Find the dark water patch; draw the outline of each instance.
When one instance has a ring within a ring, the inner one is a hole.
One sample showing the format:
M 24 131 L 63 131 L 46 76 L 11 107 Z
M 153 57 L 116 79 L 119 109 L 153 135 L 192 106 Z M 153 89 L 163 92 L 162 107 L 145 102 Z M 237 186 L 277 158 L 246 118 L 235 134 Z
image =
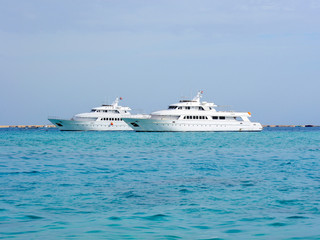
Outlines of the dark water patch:
M 107 224 L 107 226 L 112 227 L 120 227 L 122 225 L 120 224 Z
M 114 221 L 118 221 L 122 220 L 120 217 L 112 216 L 107 219 Z
M 273 217 L 264 217 L 258 218 L 255 217 L 251 218 L 243 218 L 238 221 L 246 221 L 251 222 L 251 221 L 253 222 L 268 221 L 276 219 Z
M 149 216 L 142 218 L 144 219 L 152 221 L 163 221 L 168 219 L 166 219 L 168 216 L 164 214 L 154 214 L 156 215 Z
M 277 191 L 283 192 L 287 192 L 291 189 L 283 187 L 276 190 L 279 190 Z
M 134 193 L 133 191 L 127 191 L 129 192 L 125 192 L 119 195 L 123 196 L 121 197 L 130 198 L 138 198 L 143 197 L 139 195 Z
M 252 236 L 258 236 L 256 237 L 262 236 L 266 236 L 268 234 L 262 233 L 257 233 L 259 234 L 255 234 Z
M 251 180 L 241 180 L 240 183 L 241 186 L 248 187 L 256 185 L 255 184 L 255 182 Z
M 40 230 L 38 231 L 25 231 L 11 232 L 0 232 L 1 234 L 6 235 L 20 235 L 27 234 L 36 233 L 40 232 Z
M 108 168 L 99 167 L 95 167 L 95 169 L 99 170 L 100 173 L 111 173 L 111 170 Z
M 241 186 L 247 187 L 254 186 L 256 185 L 252 183 L 241 183 Z
M 36 220 L 37 219 L 43 219 L 43 217 L 34 215 L 26 215 L 25 218 Z
M 223 232 L 228 233 L 233 233 L 231 234 L 235 233 L 239 233 L 243 231 L 239 229 L 230 229 Z
M 285 223 L 279 222 L 275 222 L 267 225 L 277 227 L 287 226 L 287 224 Z
M 280 166 L 291 165 L 293 163 L 289 162 L 284 162 L 286 163 L 281 163 Z
M 60 226 L 51 226 L 47 228 L 50 229 L 57 229 L 57 230 L 61 229 L 65 229 L 68 227 Z
M 308 217 L 296 215 L 292 216 L 287 217 L 287 219 L 308 219 Z
M 277 200 L 278 203 L 285 205 L 295 205 L 300 204 L 300 201 L 295 199 L 290 199 L 292 200 Z
M 189 193 L 193 192 L 187 189 L 183 188 L 184 189 L 180 189 L 179 192 L 184 193 Z
M 88 234 L 97 233 L 101 233 L 106 231 L 98 230 L 89 230 L 91 231 L 87 231 L 84 233 L 90 233 Z
M 301 237 L 297 237 L 287 238 L 287 240 L 318 240 L 320 239 L 320 235 L 316 234 L 318 235 L 309 236 Z
M 225 240 L 225 239 L 217 237 L 211 237 L 213 238 L 208 238 L 202 239 L 202 238 L 198 240 Z
M 6 172 L 0 172 L 0 175 L 10 175 L 25 174 L 37 174 L 41 172 L 34 170 L 32 171 L 22 171 Z

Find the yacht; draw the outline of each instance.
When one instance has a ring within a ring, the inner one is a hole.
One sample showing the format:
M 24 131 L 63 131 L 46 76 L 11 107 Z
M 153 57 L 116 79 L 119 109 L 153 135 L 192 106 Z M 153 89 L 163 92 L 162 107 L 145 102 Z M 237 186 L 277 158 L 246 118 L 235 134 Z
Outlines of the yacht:
M 135 118 L 134 115 L 122 118 L 124 121 L 136 131 L 141 132 L 145 131 L 150 132 L 163 132 L 161 131 L 174 132 L 198 131 L 229 132 L 233 131 L 242 132 L 257 132 L 262 131 L 263 128 L 261 124 L 257 122 L 251 122 L 248 118 L 252 116 L 250 112 L 219 111 L 214 108 L 218 106 L 213 103 L 203 101 L 203 102 L 200 101 L 202 97 L 203 91 L 199 91 L 197 95 L 191 100 L 182 100 L 178 103 L 169 105 L 168 109 L 154 112 L 149 115 L 142 118 Z
M 61 130 L 64 131 L 123 131 L 134 130 L 126 124 L 122 119 L 131 115 L 130 110 L 132 110 L 128 107 L 119 106 L 119 100 L 122 100 L 122 98 L 117 97 L 114 102 L 110 105 L 101 105 L 103 106 L 93 108 L 90 113 L 83 113 L 75 115 L 69 120 L 56 118 L 48 118 L 48 120 Z

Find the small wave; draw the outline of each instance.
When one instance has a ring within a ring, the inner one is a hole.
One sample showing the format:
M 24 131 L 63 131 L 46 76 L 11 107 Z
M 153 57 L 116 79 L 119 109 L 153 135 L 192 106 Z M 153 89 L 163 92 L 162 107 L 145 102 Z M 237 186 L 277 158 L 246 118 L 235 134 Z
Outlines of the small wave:
M 230 230 L 226 230 L 225 233 L 239 233 L 243 231 L 239 229 L 228 229 Z
M 278 203 L 285 205 L 295 205 L 299 204 L 299 200 L 293 199 L 289 200 L 277 200 Z
M 210 229 L 210 227 L 206 226 L 193 226 L 194 228 L 201 229 Z
M 154 221 L 158 221 L 165 220 L 168 216 L 164 214 L 155 214 L 155 215 L 144 217 L 144 219 Z
M 213 238 L 200 239 L 203 240 L 225 240 L 223 238 L 215 237 L 211 237 Z
M 99 230 L 91 230 L 89 231 L 84 232 L 87 233 L 100 233 L 105 231 Z
M 252 221 L 256 222 L 260 221 L 273 220 L 276 218 L 272 217 L 264 217 L 258 218 L 255 217 L 251 218 L 243 218 L 238 221 Z
M 278 222 L 274 222 L 276 223 L 267 224 L 270 226 L 278 227 L 287 226 L 287 224 L 286 223 Z
M 132 191 L 127 191 L 129 192 L 126 192 L 122 194 L 121 195 L 126 198 L 137 198 L 142 196 L 136 194 Z
M 293 215 L 295 216 L 290 216 L 286 218 L 288 219 L 306 219 L 309 217 L 301 216 Z
M 1 172 L 0 175 L 9 175 L 24 174 L 36 174 L 41 172 L 34 170 L 32 171 L 23 171 L 19 172 L 21 171 L 9 172 Z
M 26 215 L 25 217 L 29 219 L 35 219 L 33 220 L 38 219 L 43 219 L 43 217 L 34 215 Z
M 193 192 L 187 189 L 183 188 L 184 189 L 180 189 L 179 192 L 184 193 L 188 193 Z
M 108 218 L 109 220 L 118 221 L 122 219 L 120 217 L 112 216 Z

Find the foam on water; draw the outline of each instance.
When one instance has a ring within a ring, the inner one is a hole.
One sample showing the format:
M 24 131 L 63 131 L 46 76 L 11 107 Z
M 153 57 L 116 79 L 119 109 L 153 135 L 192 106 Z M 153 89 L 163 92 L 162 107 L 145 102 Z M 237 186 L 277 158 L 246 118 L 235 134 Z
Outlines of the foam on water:
M 320 144 L 320 128 L 289 128 L 287 129 L 267 129 L 260 133 L 146 133 L 124 132 L 60 132 L 53 129 L 47 130 L 0 130 L 0 238 L 27 239 L 183 239 L 320 239 Z

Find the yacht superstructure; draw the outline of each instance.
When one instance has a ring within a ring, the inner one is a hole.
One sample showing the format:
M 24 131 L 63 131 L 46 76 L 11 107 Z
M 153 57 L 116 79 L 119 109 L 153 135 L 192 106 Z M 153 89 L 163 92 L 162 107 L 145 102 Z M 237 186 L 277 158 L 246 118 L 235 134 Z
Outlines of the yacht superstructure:
M 226 131 L 224 132 L 233 131 L 245 132 L 262 131 L 263 128 L 261 124 L 257 122 L 251 122 L 248 117 L 251 117 L 251 112 L 218 111 L 214 108 L 218 106 L 213 103 L 205 102 L 200 101 L 203 91 L 199 91 L 197 95 L 191 100 L 182 100 L 178 103 L 169 105 L 168 109 L 154 112 L 147 117 L 141 118 L 135 118 L 134 115 L 123 118 L 124 121 L 136 131 L 166 131 L 170 132 L 181 131 Z
M 119 106 L 119 100 L 122 100 L 122 98 L 117 97 L 111 105 L 107 105 L 103 104 L 102 106 L 93 108 L 90 113 L 83 113 L 75 115 L 70 119 L 68 120 L 56 118 L 49 118 L 48 120 L 51 122 L 61 130 L 64 131 L 125 131 L 132 130 L 122 119 L 123 117 L 127 117 L 131 115 L 130 112 L 131 109 L 128 107 Z

